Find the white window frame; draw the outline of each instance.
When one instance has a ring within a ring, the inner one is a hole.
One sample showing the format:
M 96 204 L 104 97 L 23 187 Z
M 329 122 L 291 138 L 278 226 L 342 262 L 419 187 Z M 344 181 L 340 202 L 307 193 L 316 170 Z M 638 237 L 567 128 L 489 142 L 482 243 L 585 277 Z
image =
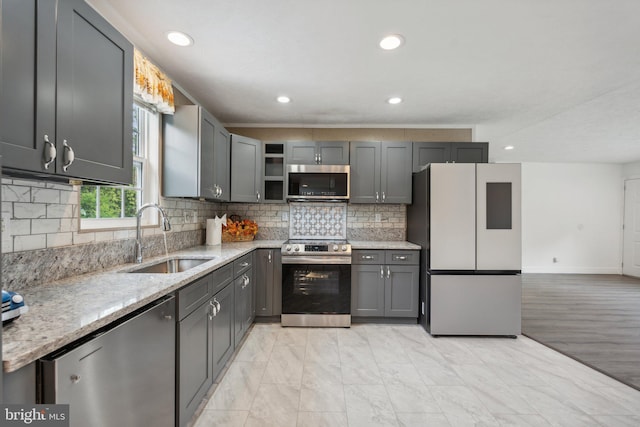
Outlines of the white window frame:
M 159 202 L 159 190 L 160 184 L 159 161 L 161 114 L 142 102 L 136 99 L 133 107 L 139 107 L 152 113 L 142 125 L 139 117 L 139 143 L 143 144 L 141 148 L 143 158 L 134 154 L 133 163 L 142 163 L 142 176 L 137 178 L 140 185 L 140 197 L 138 201 L 138 209 L 142 204 Z M 112 218 L 81 218 L 80 209 L 80 200 L 81 194 L 78 190 L 78 206 L 79 232 L 85 232 L 130 229 L 136 229 L 136 217 Z M 142 226 L 159 226 L 159 215 L 154 211 L 147 211 L 143 213 Z M 123 189 L 134 189 L 129 186 L 114 186 Z M 96 198 L 99 204 L 99 193 Z M 140 138 L 144 134 L 144 141 Z M 133 144 L 133 134 L 131 143 Z

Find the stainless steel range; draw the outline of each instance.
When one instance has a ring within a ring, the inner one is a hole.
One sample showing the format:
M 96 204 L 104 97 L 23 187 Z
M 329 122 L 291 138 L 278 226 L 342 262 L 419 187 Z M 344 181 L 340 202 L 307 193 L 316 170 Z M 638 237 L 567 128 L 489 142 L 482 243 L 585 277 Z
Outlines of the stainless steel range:
M 282 269 L 283 273 L 282 294 L 282 326 L 343 327 L 349 327 L 351 323 L 351 246 L 346 240 L 319 240 L 315 241 L 299 240 L 288 240 L 282 247 Z

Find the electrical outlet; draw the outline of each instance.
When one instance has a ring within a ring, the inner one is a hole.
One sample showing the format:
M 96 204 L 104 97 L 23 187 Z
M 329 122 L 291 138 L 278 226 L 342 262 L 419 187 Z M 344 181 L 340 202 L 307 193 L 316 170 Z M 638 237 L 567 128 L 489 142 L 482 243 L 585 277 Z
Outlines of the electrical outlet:
M 552 261 L 554 262 L 552 263 L 557 263 L 558 261 L 559 260 L 555 257 L 553 257 Z
M 285 211 L 286 212 L 282 212 L 281 216 L 281 220 L 284 221 L 288 221 L 289 219 L 289 213 Z
M 381 222 L 382 218 L 381 219 L 381 215 L 380 213 L 376 213 L 375 216 L 375 222 Z
M 183 219 L 185 224 L 190 222 L 191 217 L 190 216 L 190 212 L 188 211 L 184 211 L 183 214 Z
M 198 215 L 197 211 L 193 211 L 192 214 L 192 223 L 197 223 L 198 221 Z

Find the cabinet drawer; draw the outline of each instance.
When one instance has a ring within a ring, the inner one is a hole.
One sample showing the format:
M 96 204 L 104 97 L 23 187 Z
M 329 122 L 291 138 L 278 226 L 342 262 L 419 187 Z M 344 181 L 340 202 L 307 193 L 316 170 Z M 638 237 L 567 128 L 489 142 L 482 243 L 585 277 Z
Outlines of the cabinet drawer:
M 352 264 L 384 264 L 384 250 L 354 250 L 352 253 Z
M 253 253 L 249 253 L 234 261 L 234 277 L 237 277 L 245 272 L 252 267 L 252 263 Z
M 213 289 L 212 293 L 215 294 L 221 290 L 229 284 L 233 279 L 233 263 L 230 263 L 214 271 L 212 274 Z
M 384 263 L 392 265 L 419 265 L 419 251 L 409 250 L 385 250 L 385 259 Z
M 213 292 L 211 284 L 212 275 L 210 274 L 197 280 L 178 291 L 178 318 L 181 320 L 213 296 Z

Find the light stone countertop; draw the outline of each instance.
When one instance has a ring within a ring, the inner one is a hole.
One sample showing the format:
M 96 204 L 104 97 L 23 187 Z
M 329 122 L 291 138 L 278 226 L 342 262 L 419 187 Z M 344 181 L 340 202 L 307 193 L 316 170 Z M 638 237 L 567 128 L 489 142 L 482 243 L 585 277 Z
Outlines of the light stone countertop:
M 419 250 L 422 248 L 418 245 L 410 242 L 404 241 L 356 241 L 348 240 L 351 245 L 352 249 L 361 249 L 382 250 L 386 249 L 393 250 Z
M 3 327 L 3 371 L 12 372 L 119 319 L 124 316 L 180 288 L 255 249 L 264 248 L 280 248 L 283 240 L 256 240 L 251 242 L 225 243 L 220 246 L 199 246 L 171 253 L 167 256 L 148 258 L 141 264 L 126 264 L 98 272 L 76 276 L 42 285 L 22 292 L 30 310 L 11 323 Z M 214 258 L 185 272 L 168 274 L 158 273 L 126 273 L 133 269 L 156 263 L 168 258 Z M 406 242 L 358 241 L 351 242 L 353 249 L 421 249 L 418 245 Z

